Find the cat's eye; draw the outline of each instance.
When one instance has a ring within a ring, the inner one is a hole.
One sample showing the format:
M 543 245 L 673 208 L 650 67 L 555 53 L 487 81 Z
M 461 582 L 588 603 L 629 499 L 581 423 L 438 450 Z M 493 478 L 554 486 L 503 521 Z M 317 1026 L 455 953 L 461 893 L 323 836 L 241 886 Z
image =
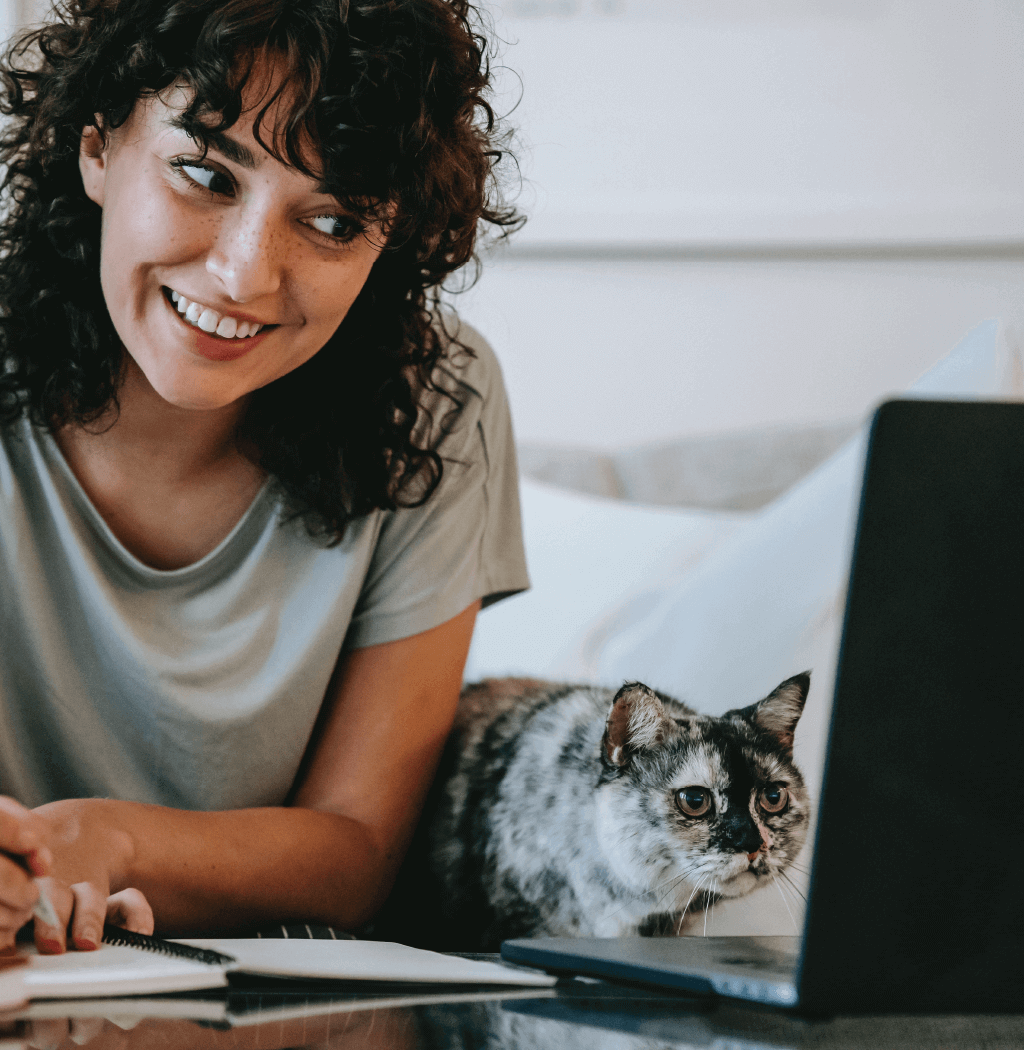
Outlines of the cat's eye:
M 777 784 L 768 786 L 761 791 L 759 800 L 761 808 L 770 813 L 777 813 L 782 811 L 787 804 L 789 798 L 787 789 L 783 785 Z
M 695 786 L 689 786 L 676 791 L 675 795 L 677 808 L 686 816 L 697 817 L 707 814 L 711 808 L 711 792 L 706 788 Z

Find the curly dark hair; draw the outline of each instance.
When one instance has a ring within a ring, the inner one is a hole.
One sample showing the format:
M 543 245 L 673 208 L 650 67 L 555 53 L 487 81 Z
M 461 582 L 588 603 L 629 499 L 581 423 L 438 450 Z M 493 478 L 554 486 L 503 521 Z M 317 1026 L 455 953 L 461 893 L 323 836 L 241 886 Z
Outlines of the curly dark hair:
M 16 36 L 0 58 L 0 111 L 10 117 L 0 137 L 4 208 L 0 229 L 0 426 L 24 416 L 49 429 L 94 422 L 113 406 L 124 371 L 124 351 L 107 311 L 100 284 L 100 208 L 85 195 L 78 162 L 84 127 L 117 128 L 126 122 L 138 100 L 181 82 L 192 94 L 180 124 L 206 151 L 208 131 L 222 132 L 238 121 L 246 85 L 261 52 L 283 59 L 288 74 L 254 121 L 256 138 L 269 154 L 326 184 L 345 209 L 367 221 L 386 217 L 388 244 L 337 332 L 311 360 L 253 394 L 239 433 L 313 535 L 337 543 L 351 520 L 374 509 L 420 505 L 437 487 L 444 465 L 430 442 L 417 443 L 420 389 L 429 388 L 439 359 L 462 345 L 438 331 L 440 286 L 451 273 L 473 261 L 482 222 L 505 235 L 523 221 L 502 198 L 496 174 L 503 140 L 488 97 L 489 50 L 475 8 L 463 0 L 62 0 L 50 22 Z M 260 137 L 261 123 L 285 84 L 294 92 L 284 110 L 284 156 Z M 303 143 L 314 145 L 324 169 L 312 172 L 303 160 Z

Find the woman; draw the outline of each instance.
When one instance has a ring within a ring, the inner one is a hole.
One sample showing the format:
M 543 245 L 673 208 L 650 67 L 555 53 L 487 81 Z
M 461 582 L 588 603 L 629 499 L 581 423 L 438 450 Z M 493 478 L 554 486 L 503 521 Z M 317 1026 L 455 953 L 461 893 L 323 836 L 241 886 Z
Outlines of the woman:
M 106 916 L 140 931 L 191 932 L 294 919 L 355 928 L 381 905 L 401 861 L 455 710 L 474 618 L 480 606 L 526 587 L 509 416 L 496 363 L 485 343 L 436 308 L 440 282 L 472 258 L 480 220 L 508 228 L 517 218 L 493 199 L 494 143 L 483 45 L 464 0 L 124 0 L 70 0 L 56 22 L 24 37 L 3 63 L 7 210 L 0 263 L 0 705 L 0 945 L 29 920 L 40 879 L 61 921 L 33 929 L 40 951 L 95 948 Z

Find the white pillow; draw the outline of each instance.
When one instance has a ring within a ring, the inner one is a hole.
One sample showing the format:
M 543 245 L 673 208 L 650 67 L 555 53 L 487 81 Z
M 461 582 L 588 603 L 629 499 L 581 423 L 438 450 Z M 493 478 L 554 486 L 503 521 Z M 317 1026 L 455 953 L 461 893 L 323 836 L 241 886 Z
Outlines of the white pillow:
M 592 624 L 633 593 L 651 574 L 681 576 L 737 529 L 751 515 L 742 513 L 641 506 L 566 490 L 523 478 L 521 488 L 524 537 L 532 589 L 485 610 L 478 619 L 465 673 L 466 681 L 497 675 L 554 676 L 565 663 L 568 644 Z

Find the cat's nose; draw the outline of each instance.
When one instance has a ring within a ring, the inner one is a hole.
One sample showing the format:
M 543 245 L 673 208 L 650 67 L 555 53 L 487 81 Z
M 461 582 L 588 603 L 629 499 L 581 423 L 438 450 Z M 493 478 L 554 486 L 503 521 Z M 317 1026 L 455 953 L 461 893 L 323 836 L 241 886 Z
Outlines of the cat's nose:
M 760 854 L 760 849 L 754 851 L 747 854 L 748 861 L 752 863 Z
M 750 854 L 759 852 L 763 845 L 763 836 L 751 820 L 738 820 L 734 819 L 723 837 L 723 845 L 728 849 L 734 850 L 738 853 Z

